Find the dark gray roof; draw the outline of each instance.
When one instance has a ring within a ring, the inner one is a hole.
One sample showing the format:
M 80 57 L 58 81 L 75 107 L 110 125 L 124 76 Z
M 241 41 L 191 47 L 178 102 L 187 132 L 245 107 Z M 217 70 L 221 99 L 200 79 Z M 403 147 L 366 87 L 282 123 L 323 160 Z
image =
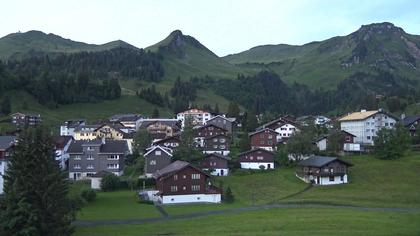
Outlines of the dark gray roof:
M 274 153 L 265 149 L 259 148 L 255 148 L 257 149 L 252 149 L 238 154 L 238 156 L 246 155 L 246 154 L 258 151 L 261 151 L 269 153 L 273 155 L 274 155 Z
M 142 128 L 146 128 L 150 125 L 156 123 L 161 123 L 168 126 L 175 128 L 180 128 L 181 124 L 179 120 L 175 119 L 145 119 L 143 120 L 142 120 L 139 128 L 142 129 Z
M 224 156 L 220 154 L 214 153 L 210 153 L 212 154 L 208 154 L 203 157 L 206 158 L 207 158 L 212 156 L 223 159 L 227 160 L 231 160 L 231 158 L 227 156 Z
M 224 128 L 218 126 L 214 124 L 210 123 L 211 124 L 206 124 L 206 125 L 194 127 L 195 128 L 199 130 L 202 129 L 206 128 L 210 126 L 212 126 L 216 128 L 220 129 L 227 132 L 228 131 Z
M 305 166 L 320 167 L 324 166 L 334 161 L 339 161 L 347 165 L 352 166 L 352 164 L 339 159 L 336 157 L 318 156 L 313 156 L 300 162 L 299 163 L 300 166 Z
M 101 126 L 99 125 L 80 125 L 76 127 L 75 130 L 76 131 L 81 131 L 83 129 L 91 129 L 93 130 Z
M 420 115 L 415 115 L 411 116 L 408 116 L 406 117 L 402 120 L 405 127 L 411 126 L 413 123 L 419 120 L 420 120 Z
M 248 135 L 251 136 L 261 132 L 267 131 L 267 130 L 272 132 L 277 133 L 275 130 L 268 128 L 264 128 L 259 130 L 258 130 L 254 132 L 249 133 Z
M 110 117 L 109 120 L 114 121 L 136 121 L 143 118 L 144 117 L 140 114 L 117 114 Z
M 103 145 L 101 140 L 94 140 L 90 141 L 86 140 L 78 140 L 72 142 L 68 150 L 68 153 L 82 153 L 83 151 L 83 147 L 81 146 L 94 145 L 100 145 L 100 150 L 99 154 L 102 153 L 124 153 L 128 150 L 128 146 L 126 141 L 124 140 L 105 140 L 105 142 Z
M 16 139 L 16 136 L 0 136 L 0 150 L 5 150 L 11 147 L 14 143 Z
M 190 165 L 190 163 L 183 161 L 178 160 L 170 164 L 164 168 L 157 171 L 153 174 L 153 178 L 157 179 L 158 178 L 165 175 L 178 171 Z
M 291 119 L 285 118 L 288 116 L 283 116 L 285 117 L 281 117 L 267 123 L 263 124 L 263 125 L 256 128 L 256 130 L 260 130 L 277 123 L 281 123 L 281 125 L 287 124 L 291 124 L 295 126 L 296 126 L 296 123 L 295 122 L 290 120 Z

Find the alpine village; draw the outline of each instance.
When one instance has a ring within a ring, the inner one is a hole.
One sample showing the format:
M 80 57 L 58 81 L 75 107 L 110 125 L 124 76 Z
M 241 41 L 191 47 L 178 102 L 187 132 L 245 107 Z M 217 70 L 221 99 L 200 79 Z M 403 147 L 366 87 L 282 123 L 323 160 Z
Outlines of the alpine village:
M 17 32 L 0 38 L 0 155 L 0 235 L 345 235 L 420 235 L 420 136 L 417 130 L 420 124 L 420 36 L 410 34 L 391 23 L 385 22 L 365 25 L 347 35 L 296 46 L 280 44 L 259 46 L 240 53 L 219 57 L 194 38 L 176 30 L 163 40 L 142 50 L 120 40 L 101 45 L 86 44 L 39 31 Z

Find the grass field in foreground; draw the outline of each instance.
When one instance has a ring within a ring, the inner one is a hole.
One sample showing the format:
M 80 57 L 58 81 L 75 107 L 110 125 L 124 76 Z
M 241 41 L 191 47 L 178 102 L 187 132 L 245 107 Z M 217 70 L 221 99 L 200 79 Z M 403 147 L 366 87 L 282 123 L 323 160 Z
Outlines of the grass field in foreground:
M 343 209 L 309 208 L 307 209 L 280 209 L 262 210 L 243 213 L 212 216 L 183 220 L 178 220 L 167 222 L 150 223 L 143 225 L 115 225 L 96 227 L 78 227 L 75 235 L 80 236 L 101 236 L 122 235 L 126 236 L 135 235 L 250 235 L 308 235 L 315 236 L 328 235 L 351 236 L 355 235 L 372 236 L 376 235 L 380 236 L 389 235 L 420 235 L 420 214 L 404 213 L 395 213 L 373 212 Z
M 108 192 L 98 192 L 96 200 L 94 202 L 90 203 L 79 212 L 78 211 L 77 218 L 79 220 L 98 220 L 131 219 L 152 218 L 161 217 L 160 213 L 157 211 L 153 205 L 141 204 L 137 202 L 138 198 L 135 192 L 130 191 L 126 191 Z

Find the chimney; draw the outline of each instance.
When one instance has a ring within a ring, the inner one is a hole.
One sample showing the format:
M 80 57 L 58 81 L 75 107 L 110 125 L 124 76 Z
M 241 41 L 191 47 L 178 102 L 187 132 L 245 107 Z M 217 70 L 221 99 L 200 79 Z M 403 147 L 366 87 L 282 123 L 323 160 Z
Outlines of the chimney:
M 362 109 L 361 112 L 366 112 L 366 109 Z
M 405 119 L 406 116 L 404 112 L 403 114 L 402 112 L 401 117 L 402 120 Z

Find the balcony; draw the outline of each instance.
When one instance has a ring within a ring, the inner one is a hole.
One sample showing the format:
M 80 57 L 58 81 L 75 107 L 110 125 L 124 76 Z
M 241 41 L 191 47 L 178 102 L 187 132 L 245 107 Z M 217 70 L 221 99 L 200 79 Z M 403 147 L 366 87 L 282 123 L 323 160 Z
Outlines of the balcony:
M 313 176 L 327 177 L 332 176 L 342 176 L 346 175 L 346 173 L 341 171 L 337 172 L 338 171 L 332 172 L 324 172 L 306 171 L 296 171 L 296 175 L 297 175 L 303 178 L 303 177 L 312 175 Z

